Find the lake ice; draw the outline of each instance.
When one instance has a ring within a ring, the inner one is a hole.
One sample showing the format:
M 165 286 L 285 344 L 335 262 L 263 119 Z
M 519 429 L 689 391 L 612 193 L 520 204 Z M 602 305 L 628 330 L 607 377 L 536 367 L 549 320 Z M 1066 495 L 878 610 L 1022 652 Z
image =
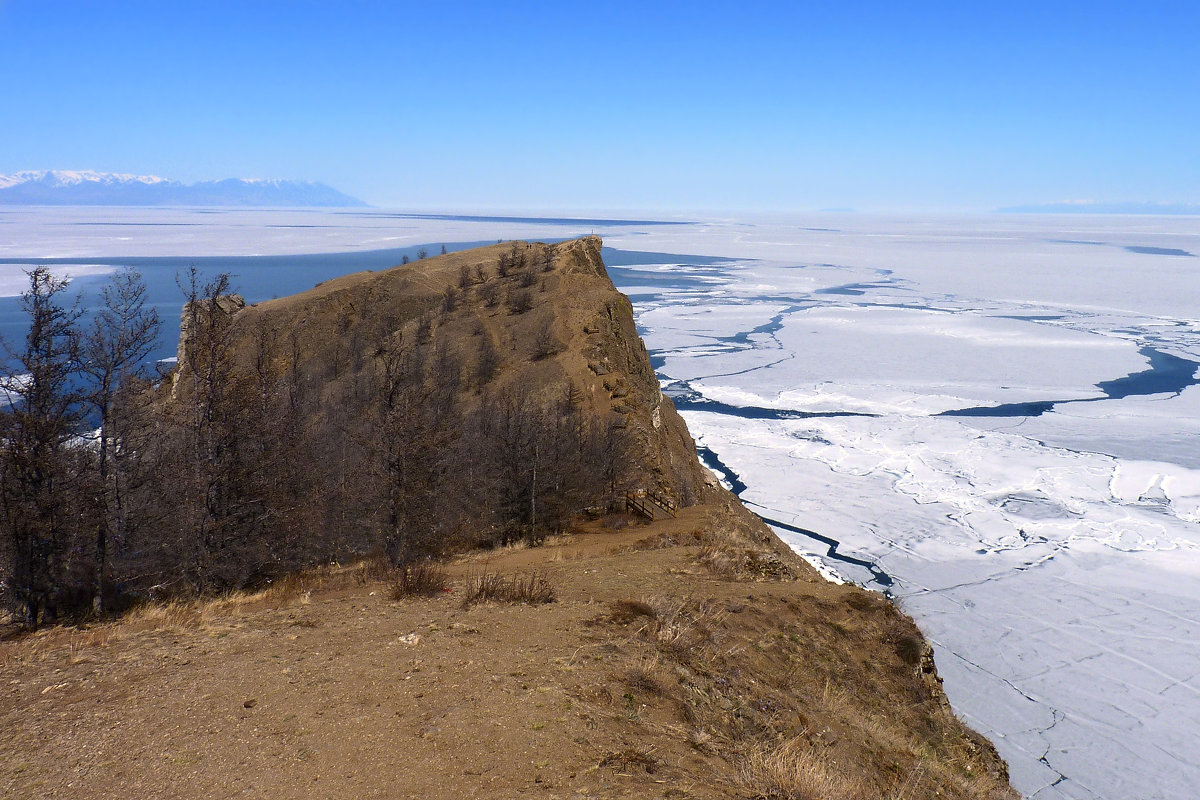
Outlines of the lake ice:
M 18 264 L 59 256 L 58 269 L 112 269 L 111 259 L 159 257 L 144 264 L 168 320 L 178 309 L 171 266 L 204 256 L 207 269 L 227 256 L 348 253 L 514 238 L 565 238 L 596 230 L 613 249 L 614 279 L 634 300 L 637 316 L 666 390 L 679 397 L 693 435 L 747 486 L 742 498 L 767 517 L 839 540 L 839 551 L 874 563 L 893 580 L 889 589 L 934 643 L 947 692 L 958 714 L 997 743 L 1021 792 L 1039 798 L 1188 798 L 1200 777 L 1200 386 L 1142 395 L 1153 352 L 1175 357 L 1184 375 L 1199 358 L 1200 220 L 1193 218 L 984 216 L 900 218 L 823 214 L 801 219 L 712 219 L 684 225 L 605 225 L 595 220 L 418 219 L 372 212 L 15 209 L 0 217 L 0 289 L 11 295 Z M 258 294 L 296 292 L 334 274 L 347 256 L 322 261 L 230 261 Z M 782 529 L 785 539 L 844 578 L 882 588 L 865 569 L 827 558 L 818 542 Z M 1054 402 L 1041 415 L 945 416 L 944 411 Z M 1117 400 L 1103 387 L 1127 376 L 1136 390 Z M 13 326 L 12 298 L 0 307 L 0 324 Z

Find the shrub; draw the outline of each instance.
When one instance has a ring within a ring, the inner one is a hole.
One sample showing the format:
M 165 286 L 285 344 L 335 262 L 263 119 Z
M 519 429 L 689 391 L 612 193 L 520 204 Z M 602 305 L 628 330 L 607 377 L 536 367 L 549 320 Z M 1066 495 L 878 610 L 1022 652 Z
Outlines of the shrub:
M 522 289 L 509 294 L 508 299 L 508 306 L 511 313 L 516 314 L 522 314 L 530 310 L 533 306 L 533 296 L 531 291 L 527 289 Z
M 491 601 L 534 605 L 555 602 L 556 593 L 552 585 L 542 574 L 535 572 L 527 576 L 513 576 L 507 577 L 494 573 L 485 572 L 468 578 L 463 601 L 463 607 L 468 608 L 474 604 Z
M 427 561 L 420 561 L 402 567 L 391 592 L 392 599 L 396 600 L 414 596 L 430 597 L 438 595 L 448 590 L 449 580 L 446 572 L 433 562 Z
M 484 283 L 479 290 L 479 295 L 487 308 L 495 308 L 499 303 L 500 296 L 499 287 L 494 283 Z
M 562 349 L 562 345 L 554 331 L 552 325 L 548 323 L 543 326 L 535 337 L 533 356 L 534 360 L 540 360 L 555 355 Z
M 619 624 L 628 624 L 640 618 L 653 620 L 656 616 L 656 611 L 649 603 L 639 600 L 624 599 L 610 603 L 610 619 Z

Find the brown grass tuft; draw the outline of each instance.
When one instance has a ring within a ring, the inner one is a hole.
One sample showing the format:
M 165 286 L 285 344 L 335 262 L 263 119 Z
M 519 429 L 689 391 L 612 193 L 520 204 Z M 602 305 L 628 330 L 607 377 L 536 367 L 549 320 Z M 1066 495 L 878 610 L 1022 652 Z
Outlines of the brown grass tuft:
M 535 605 L 553 602 L 557 597 L 554 588 L 541 573 L 535 572 L 527 576 L 515 576 L 507 577 L 494 573 L 485 572 L 481 574 L 468 577 L 462 607 L 467 608 L 478 603 L 491 601 Z
M 429 561 L 421 561 L 406 566 L 400 569 L 396 580 L 391 589 L 391 599 L 396 600 L 415 596 L 422 597 L 434 597 L 449 590 L 449 578 L 446 572 L 436 563 Z
M 626 670 L 620 677 L 623 684 L 632 689 L 657 697 L 663 697 L 667 693 L 665 673 L 658 659 L 649 659 Z
M 787 580 L 794 577 L 791 570 L 779 556 L 766 550 L 732 547 L 725 544 L 712 544 L 701 549 L 697 556 L 697 562 L 715 575 L 726 580 Z
M 640 618 L 653 619 L 656 615 L 655 609 L 647 602 L 639 600 L 625 599 L 610 602 L 610 619 L 617 624 L 626 625 Z
M 745 758 L 740 766 L 738 777 L 739 784 L 757 800 L 864 800 L 868 794 L 862 782 L 855 777 L 846 774 L 813 750 L 803 737 L 796 737 L 774 745 L 755 747 Z
M 702 654 L 714 641 L 725 616 L 725 611 L 713 601 L 670 598 L 654 598 L 649 602 L 655 614 L 640 631 L 657 644 L 661 650 L 684 660 Z
M 598 763 L 600 767 L 611 767 L 620 773 L 629 773 L 639 770 L 651 775 L 656 772 L 659 766 L 659 761 L 651 751 L 630 747 L 622 750 L 609 753 Z

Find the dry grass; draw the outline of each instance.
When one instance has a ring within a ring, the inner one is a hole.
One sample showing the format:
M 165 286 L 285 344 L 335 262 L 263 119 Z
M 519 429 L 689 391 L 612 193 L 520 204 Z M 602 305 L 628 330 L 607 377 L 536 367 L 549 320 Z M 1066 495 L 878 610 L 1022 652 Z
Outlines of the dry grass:
M 757 800 L 864 800 L 868 795 L 863 783 L 814 751 L 803 735 L 779 743 L 755 747 L 742 761 L 738 774 L 739 785 Z
M 0 644 L 0 666 L 16 677 L 46 675 L 51 689 L 35 682 L 20 690 L 37 703 L 68 702 L 76 688 L 67 678 L 128 662 L 138 672 L 157 663 L 156 654 L 179 653 L 171 642 L 204 645 L 185 657 L 200 660 L 205 649 L 220 648 L 232 658 L 290 654 L 297 638 L 307 649 L 336 635 L 340 644 L 357 618 L 354 637 L 379 634 L 378 642 L 410 644 L 412 655 L 451 670 L 441 691 L 423 685 L 422 711 L 458 702 L 465 675 L 498 676 L 538 695 L 501 697 L 491 715 L 520 716 L 509 743 L 523 748 L 530 725 L 550 753 L 578 759 L 555 775 L 553 766 L 538 766 L 548 785 L 565 786 L 568 773 L 595 794 L 607 796 L 615 779 L 630 785 L 629 796 L 655 796 L 669 787 L 686 786 L 695 797 L 794 798 L 1012 800 L 986 742 L 959 728 L 936 690 L 936 677 L 912 663 L 915 628 L 885 599 L 859 591 L 803 581 L 748 583 L 697 578 L 697 554 L 705 547 L 728 551 L 767 550 L 760 542 L 713 533 L 698 543 L 689 522 L 661 527 L 677 542 L 675 553 L 662 537 L 655 548 L 611 556 L 613 542 L 588 531 L 564 540 L 562 561 L 551 551 L 520 547 L 490 552 L 491 564 L 464 555 L 450 568 L 456 594 L 471 575 L 475 603 L 495 604 L 466 612 L 480 630 L 465 624 L 457 601 L 388 603 L 384 599 L 401 580 L 423 585 L 425 579 L 376 561 L 326 568 L 278 580 L 260 592 L 141 607 L 122 622 L 40 632 Z M 561 603 L 529 609 L 537 620 L 504 603 L 531 602 L 529 587 L 548 586 L 541 574 L 554 580 Z M 520 648 L 500 657 L 514 633 L 555 651 L 542 663 Z M 230 695 L 236 714 L 246 698 L 260 698 L 255 715 L 272 711 L 262 687 Z M 325 688 L 323 664 L 306 673 L 296 669 L 294 677 Z M 468 785 L 470 773 L 454 768 L 445 785 Z M 365 683 L 346 697 L 365 703 L 375 695 Z M 259 638 L 254 633 L 270 623 L 288 636 Z M 319 587 L 334 590 L 307 608 L 304 600 Z M 508 744 L 498 744 L 478 759 L 508 754 Z M 413 732 L 423 739 L 427 720 L 413 716 Z M 430 620 L 429 630 L 457 630 L 448 636 L 420 636 Z M 633 542 L 646 534 L 628 530 L 621 540 Z M 604 563 L 577 564 L 576 552 Z M 314 697 L 306 682 L 296 697 Z M 479 659 L 461 648 L 478 647 Z M 514 764 L 522 782 L 530 777 Z
M 428 561 L 422 561 L 401 568 L 391 590 L 391 599 L 398 600 L 408 597 L 433 597 L 449 591 L 449 576 L 438 564 Z
M 467 577 L 462 606 L 468 608 L 475 604 L 487 602 L 499 602 L 535 605 L 553 602 L 557 597 L 552 585 L 539 571 L 528 575 L 502 576 L 496 573 L 485 572 Z
M 687 597 L 652 597 L 645 600 L 621 600 L 610 603 L 610 621 L 622 625 L 638 625 L 633 632 L 656 644 L 665 655 L 690 658 L 701 653 L 714 642 L 726 613 L 716 602 L 707 599 L 698 601 Z
M 77 626 L 63 625 L 44 628 L 34 634 L 20 634 L 0 643 L 0 667 L 17 662 L 44 660 L 48 654 L 66 648 L 75 662 L 84 659 L 86 651 L 103 646 L 114 640 L 126 639 L 149 632 L 204 628 L 217 622 L 263 608 L 277 608 L 295 603 L 308 604 L 313 592 L 342 589 L 386 580 L 396 573 L 384 558 L 366 559 L 346 565 L 333 564 L 287 575 L 258 591 L 235 591 L 215 597 L 177 598 L 135 605 L 116 618 Z
M 610 619 L 617 624 L 626 625 L 640 618 L 653 620 L 657 614 L 653 606 L 646 601 L 627 599 L 622 599 L 610 603 Z
M 632 550 L 652 550 L 683 546 L 702 544 L 709 540 L 707 533 L 701 529 L 695 529 L 684 533 L 660 533 L 640 540 L 628 548 Z
M 656 658 L 649 658 L 625 670 L 620 676 L 621 682 L 629 688 L 647 694 L 657 697 L 664 697 L 667 693 L 670 679 L 660 660 Z
M 690 658 L 701 654 L 715 642 L 718 631 L 725 617 L 725 611 L 717 606 L 716 602 L 706 599 L 697 601 L 689 598 L 652 598 L 649 602 L 655 612 L 655 616 L 647 621 L 641 632 L 657 644 L 661 650 L 679 657 L 686 656 Z
M 643 771 L 648 774 L 654 774 L 659 769 L 659 761 L 650 750 L 634 748 L 625 748 L 625 749 L 607 754 L 598 764 L 602 767 L 611 767 L 619 773 L 628 774 L 637 771 Z
M 726 580 L 786 580 L 794 577 L 792 571 L 779 556 L 769 551 L 752 548 L 736 547 L 720 543 L 707 545 L 703 547 L 697 556 L 697 562 L 715 575 Z

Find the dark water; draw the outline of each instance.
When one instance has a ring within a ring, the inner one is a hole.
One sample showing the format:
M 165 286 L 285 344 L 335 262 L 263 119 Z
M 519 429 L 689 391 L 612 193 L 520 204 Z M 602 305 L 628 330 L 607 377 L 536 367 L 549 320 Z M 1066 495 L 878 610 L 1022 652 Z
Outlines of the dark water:
M 660 252 L 625 250 L 608 247 L 602 247 L 602 254 L 605 264 L 610 270 L 614 267 L 623 267 L 643 265 L 682 265 L 692 267 L 724 267 L 738 262 L 738 260 L 721 257 L 664 253 Z M 719 274 L 722 270 L 713 269 L 713 272 Z
M 850 283 L 848 284 L 820 289 L 814 292 L 815 294 L 828 295 L 851 296 L 861 296 L 865 295 L 867 291 L 875 289 L 884 288 L 887 284 L 877 283 Z
M 1036 417 L 1053 410 L 1056 404 L 1069 401 L 1034 401 L 1030 402 L 1004 404 L 993 406 L 981 406 L 950 410 L 941 413 L 937 416 L 984 417 L 1004 418 L 1009 417 Z
M 717 341 L 734 344 L 750 345 L 752 337 L 764 335 L 773 337 L 783 326 L 783 321 L 786 316 L 801 310 L 808 306 L 804 305 L 791 305 L 772 317 L 768 321 L 757 326 L 748 331 L 739 332 L 730 336 L 715 337 Z
M 231 272 L 233 289 L 252 303 L 305 291 L 326 280 L 360 271 L 386 269 L 401 263 L 405 255 L 413 263 L 422 249 L 435 256 L 443 245 L 451 252 L 492 244 L 495 240 L 450 242 L 431 242 L 398 248 L 328 253 L 254 256 L 141 256 L 55 259 L 15 257 L 0 258 L 0 271 L 17 269 L 32 264 L 50 266 L 87 264 L 117 267 L 132 266 L 141 272 L 147 285 L 149 304 L 157 309 L 164 327 L 153 356 L 154 360 L 174 356 L 178 337 L 178 324 L 183 298 L 175 279 L 194 266 L 207 278 L 222 272 Z M 622 250 L 605 247 L 602 254 L 616 284 L 647 283 L 661 289 L 709 287 L 732 261 L 724 258 Z M 25 336 L 26 322 L 17 297 L 0 298 L 0 337 L 14 347 Z M 581 226 L 592 223 L 639 225 L 650 221 L 552 218 L 470 218 L 429 215 L 399 215 L 420 218 L 455 219 L 478 219 L 510 222 L 521 221 Z M 71 289 L 85 313 L 93 310 L 107 275 L 73 279 Z M 654 273 L 628 269 L 636 264 L 680 264 L 713 274 L 707 281 L 687 274 Z M 373 212 L 344 212 L 351 215 L 369 215 Z M 573 236 L 546 240 L 560 242 Z
M 1053 243 L 1083 245 L 1104 247 L 1109 246 L 1115 246 L 1135 254 L 1155 255 L 1179 257 L 1195 257 L 1195 254 L 1188 251 L 1176 248 L 1166 248 L 1150 246 L 1130 245 L 1118 245 L 1107 242 L 1084 240 L 1058 239 L 1047 239 L 1046 241 Z
M 836 417 L 876 417 L 878 414 L 845 411 L 809 412 L 786 409 L 765 408 L 754 406 L 736 406 L 709 399 L 693 392 L 682 392 L 678 394 L 668 392 L 677 409 L 703 411 L 746 419 L 761 420 L 787 420 Z
M 336 212 L 340 215 L 367 218 L 376 218 L 453 221 L 496 223 L 520 223 L 573 226 L 587 226 L 591 228 L 689 225 L 691 221 L 679 221 L 584 218 L 464 215 L 379 212 L 362 211 L 364 212 Z
M 1124 249 L 1133 253 L 1153 255 L 1159 255 L 1181 257 L 1196 257 L 1193 253 L 1181 249 L 1171 248 L 1163 248 L 1147 246 L 1124 246 Z
M 852 565 L 866 570 L 872 575 L 871 582 L 886 588 L 893 585 L 893 579 L 874 562 L 845 555 L 838 552 L 840 541 L 808 529 L 756 514 L 764 522 L 770 526 L 802 535 L 827 546 L 826 557 L 832 560 Z M 703 463 L 712 470 L 723 477 L 730 486 L 733 493 L 740 498 L 742 494 L 748 487 L 732 469 L 722 462 L 715 452 L 706 447 L 698 447 L 698 453 Z
M 140 271 L 146 283 L 149 304 L 155 307 L 164 323 L 158 346 L 152 356 L 156 359 L 174 356 L 178 338 L 178 322 L 184 297 L 175 280 L 193 266 L 208 278 L 225 271 L 231 273 L 234 290 L 252 303 L 305 291 L 326 280 L 359 271 L 384 269 L 399 264 L 406 255 L 413 262 L 421 249 L 436 255 L 442 246 L 441 242 L 420 244 L 401 248 L 333 253 L 257 256 L 202 256 L 63 258 L 50 259 L 0 258 L 0 270 L 18 269 L 17 265 L 37 264 L 46 266 L 88 264 L 121 267 L 131 266 Z M 26 323 L 17 298 L 0 298 L 0 338 L 15 344 L 24 336 Z M 78 277 L 71 286 L 86 313 L 97 304 L 100 289 L 108 280 L 108 276 Z M 445 242 L 448 252 L 495 243 L 491 241 Z
M 971 407 L 943 412 L 938 416 L 987 417 L 1015 417 L 1038 416 L 1053 410 L 1056 405 L 1063 403 L 1099 402 L 1104 400 L 1161 394 L 1176 394 L 1191 386 L 1200 384 L 1196 377 L 1200 363 L 1164 352 L 1149 346 L 1142 346 L 1138 352 L 1149 360 L 1150 365 L 1147 369 L 1118 378 L 1095 384 L 1105 397 L 1078 398 Z

